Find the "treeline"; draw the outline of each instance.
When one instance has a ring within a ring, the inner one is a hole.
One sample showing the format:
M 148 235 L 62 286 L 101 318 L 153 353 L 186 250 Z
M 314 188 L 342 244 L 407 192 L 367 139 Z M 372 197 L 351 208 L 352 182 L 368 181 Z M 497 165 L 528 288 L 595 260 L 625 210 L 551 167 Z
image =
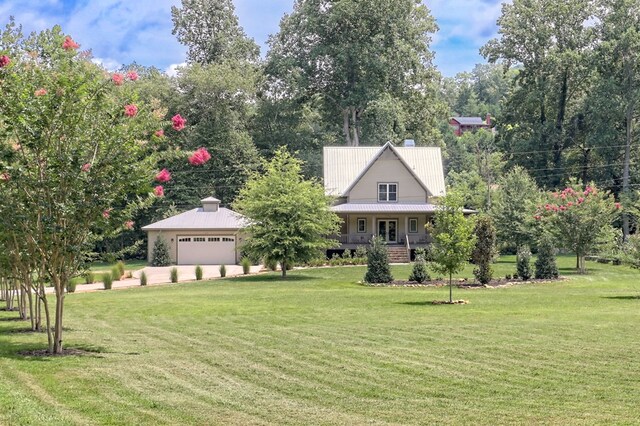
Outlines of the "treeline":
M 200 199 L 213 194 L 229 205 L 251 173 L 258 170 L 261 158 L 268 158 L 283 144 L 305 161 L 304 174 L 312 178 L 322 176 L 322 147 L 330 145 L 379 145 L 413 138 L 419 146 L 443 146 L 448 185 L 465 193 L 466 206 L 488 211 L 500 187 L 500 178 L 515 166 L 522 166 L 540 188 L 559 189 L 572 177 L 612 191 L 625 205 L 640 185 L 636 128 L 640 80 L 640 0 L 527 0 L 505 4 L 498 22 L 500 36 L 480 49 L 488 62 L 451 78 L 443 78 L 432 63 L 431 38 L 438 28 L 427 7 L 417 0 L 382 0 L 352 1 L 299 0 L 281 21 L 279 32 L 269 38 L 269 50 L 261 60 L 257 44 L 241 29 L 231 0 L 186 0 L 172 10 L 175 36 L 188 48 L 188 61 L 173 78 L 156 69 L 138 69 L 141 76 L 141 96 L 186 116 L 189 126 L 176 142 L 182 151 L 205 146 L 212 155 L 212 161 L 197 171 L 167 160 L 174 177 L 165 198 L 135 221 L 141 225 L 199 205 Z M 447 123 L 450 116 L 485 116 L 490 113 L 496 133 L 480 132 L 456 138 Z M 134 232 L 105 243 L 101 250 L 112 252 L 131 245 L 141 234 Z M 625 214 L 621 224 L 627 234 L 635 229 Z

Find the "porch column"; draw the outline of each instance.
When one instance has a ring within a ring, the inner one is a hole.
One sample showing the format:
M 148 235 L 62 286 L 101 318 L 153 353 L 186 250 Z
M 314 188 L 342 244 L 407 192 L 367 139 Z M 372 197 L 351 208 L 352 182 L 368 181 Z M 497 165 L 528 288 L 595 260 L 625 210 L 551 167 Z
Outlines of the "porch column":
M 409 215 L 405 216 L 405 224 L 404 229 L 405 233 L 405 237 L 408 242 L 409 238 L 409 234 L 408 221 L 408 216 Z
M 346 236 L 346 240 L 345 240 L 347 244 L 350 243 L 350 216 L 348 213 L 346 216 Z
M 375 215 L 373 216 L 372 217 L 372 231 L 373 236 L 377 236 L 377 226 L 376 219 Z

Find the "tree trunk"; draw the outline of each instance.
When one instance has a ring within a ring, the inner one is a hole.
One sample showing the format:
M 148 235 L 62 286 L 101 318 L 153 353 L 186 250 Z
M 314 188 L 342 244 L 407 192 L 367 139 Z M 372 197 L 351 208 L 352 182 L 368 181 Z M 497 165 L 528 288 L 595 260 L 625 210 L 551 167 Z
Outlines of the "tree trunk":
M 281 262 L 281 271 L 283 279 L 285 276 L 286 278 L 287 266 L 287 265 L 285 261 Z
M 357 111 L 356 107 L 352 107 L 351 110 L 351 124 L 353 131 L 352 142 L 355 147 L 359 146 L 358 122 L 357 119 Z
M 629 199 L 630 181 L 630 160 L 631 148 L 633 133 L 633 115 L 634 109 L 632 100 L 631 102 L 630 100 L 625 112 L 626 126 L 626 132 L 625 151 L 623 168 L 622 189 L 623 199 L 628 200 Z M 624 211 L 622 216 L 623 222 L 623 241 L 627 241 L 630 232 L 629 215 Z
M 449 296 L 449 303 L 453 303 L 452 300 L 452 275 L 450 272 L 449 277 L 449 288 L 450 292 Z
M 343 109 L 343 132 L 345 136 L 345 141 L 347 146 L 352 146 L 351 136 L 349 122 L 349 109 L 345 109 L 344 111 Z
M 63 331 L 62 329 L 63 309 L 65 294 L 65 283 L 57 276 L 53 276 L 52 279 L 54 283 L 56 296 L 56 310 L 55 315 L 54 338 L 53 353 L 58 354 L 62 353 L 63 347 L 62 335 Z

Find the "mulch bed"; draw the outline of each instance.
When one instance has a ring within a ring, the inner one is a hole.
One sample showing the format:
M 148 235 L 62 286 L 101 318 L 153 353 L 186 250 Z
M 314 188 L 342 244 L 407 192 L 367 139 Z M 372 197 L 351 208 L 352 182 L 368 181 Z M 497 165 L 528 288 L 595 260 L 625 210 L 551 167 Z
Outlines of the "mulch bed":
M 531 279 L 526 281 L 518 280 L 497 279 L 492 281 L 487 284 L 481 284 L 466 279 L 453 281 L 453 285 L 458 288 L 465 289 L 501 288 L 527 284 L 537 284 L 550 283 L 565 280 L 564 276 L 557 279 Z M 377 287 L 437 287 L 449 286 L 448 280 L 433 280 L 420 283 L 413 281 L 399 280 L 395 280 L 389 283 L 362 283 L 366 286 Z

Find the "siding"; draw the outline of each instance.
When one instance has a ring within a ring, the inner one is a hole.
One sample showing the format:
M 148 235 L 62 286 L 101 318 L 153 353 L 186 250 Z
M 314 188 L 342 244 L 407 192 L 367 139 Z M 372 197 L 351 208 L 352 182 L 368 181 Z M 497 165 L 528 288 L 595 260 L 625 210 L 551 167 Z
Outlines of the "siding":
M 386 150 L 370 168 L 366 173 L 351 190 L 349 195 L 348 202 L 355 203 L 378 202 L 378 183 L 385 182 L 398 183 L 398 202 L 411 203 L 427 203 L 427 194 L 414 177 L 391 150 Z

